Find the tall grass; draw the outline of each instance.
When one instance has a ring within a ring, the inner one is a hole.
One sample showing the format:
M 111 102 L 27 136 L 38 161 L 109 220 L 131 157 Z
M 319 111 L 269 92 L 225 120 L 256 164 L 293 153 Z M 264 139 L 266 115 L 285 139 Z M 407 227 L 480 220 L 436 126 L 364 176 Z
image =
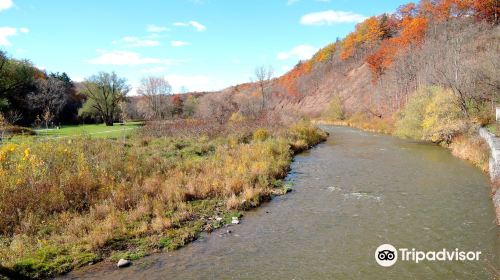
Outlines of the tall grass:
M 82 265 L 110 257 L 114 259 L 122 257 L 137 258 L 156 250 L 173 250 L 196 238 L 201 230 L 209 231 L 221 226 L 226 221 L 215 218 L 236 215 L 237 211 L 256 206 L 271 195 L 285 193 L 281 180 L 287 173 L 293 154 L 325 140 L 326 134 L 306 123 L 299 123 L 287 129 L 253 125 L 240 125 L 241 129 L 222 127 L 216 135 L 202 124 L 194 125 L 192 130 L 172 122 L 172 128 L 163 123 L 164 131 L 146 126 L 140 135 L 125 142 L 111 140 L 82 138 L 4 145 L 0 147 L 0 261 L 13 273 L 35 278 L 49 277 Z

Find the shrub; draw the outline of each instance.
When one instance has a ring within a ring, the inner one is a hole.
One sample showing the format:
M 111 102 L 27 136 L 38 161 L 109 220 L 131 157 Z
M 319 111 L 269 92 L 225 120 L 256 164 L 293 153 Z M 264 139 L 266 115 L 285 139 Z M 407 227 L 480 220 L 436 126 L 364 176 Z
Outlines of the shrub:
M 395 126 L 395 135 L 404 138 L 423 139 L 423 129 L 422 124 L 425 117 L 425 109 L 432 99 L 432 93 L 429 89 L 425 89 L 414 93 L 408 101 L 404 109 L 400 112 L 398 116 L 398 120 Z
M 266 140 L 269 136 L 269 132 L 265 129 L 258 129 L 253 133 L 253 137 L 252 137 L 254 141 L 262 141 Z
M 438 88 L 436 88 L 431 102 L 426 106 L 425 117 L 422 123 L 423 133 L 424 140 L 430 140 L 434 142 L 439 142 L 443 141 L 450 143 L 453 137 L 463 132 L 466 128 L 465 121 L 462 117 L 461 109 L 455 103 L 455 97 L 451 91 Z
M 321 130 L 311 125 L 309 121 L 302 120 L 296 124 L 291 127 L 288 131 L 288 137 L 290 140 L 292 148 L 295 152 L 299 152 L 304 150 L 323 141 L 328 137 L 328 133 Z
M 345 118 L 345 114 L 341 98 L 337 95 L 332 99 L 323 113 L 323 118 L 329 121 L 340 120 L 344 120 Z
M 460 108 L 456 104 L 456 100 L 451 91 L 438 87 L 427 87 L 418 91 L 411 96 L 405 108 L 399 114 L 399 118 L 396 124 L 395 134 L 404 138 L 410 138 L 440 142 L 444 141 L 448 143 L 457 135 L 464 131 L 467 127 L 466 122 L 461 114 Z
M 242 122 L 246 120 L 245 115 L 244 117 L 241 113 L 237 112 L 234 112 L 236 113 L 233 113 L 229 119 L 229 121 L 234 122 Z

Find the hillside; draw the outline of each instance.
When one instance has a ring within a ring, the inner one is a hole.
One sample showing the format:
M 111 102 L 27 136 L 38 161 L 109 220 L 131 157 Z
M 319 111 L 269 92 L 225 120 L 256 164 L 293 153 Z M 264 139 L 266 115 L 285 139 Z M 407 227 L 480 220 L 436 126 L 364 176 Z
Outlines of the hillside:
M 499 72 L 500 60 L 498 56 L 500 43 L 500 30 L 498 26 L 498 18 L 499 4 L 494 1 L 471 1 L 449 0 L 432 1 L 422 0 L 418 4 L 410 3 L 400 7 L 396 13 L 371 17 L 358 24 L 355 30 L 342 40 L 333 43 L 320 50 L 309 60 L 300 62 L 289 72 L 268 82 L 265 90 L 269 100 L 268 106 L 270 110 L 305 114 L 312 117 L 320 117 L 333 99 L 339 99 L 343 110 L 348 117 L 360 113 L 366 117 L 391 117 L 396 112 L 402 109 L 413 92 L 427 86 L 441 86 L 452 90 L 458 101 L 460 108 L 465 115 L 480 114 L 479 104 L 498 102 L 500 85 Z M 258 83 L 250 83 L 229 88 L 221 92 L 234 100 L 241 112 L 248 111 L 248 98 L 259 99 L 261 95 Z

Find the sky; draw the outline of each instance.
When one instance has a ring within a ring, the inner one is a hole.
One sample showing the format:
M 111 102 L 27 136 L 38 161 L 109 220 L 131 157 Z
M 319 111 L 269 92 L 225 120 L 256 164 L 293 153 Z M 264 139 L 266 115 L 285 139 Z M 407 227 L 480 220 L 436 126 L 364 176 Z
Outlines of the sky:
M 0 50 L 6 51 L 10 57 L 31 60 L 34 65 L 49 72 L 66 72 L 74 81 L 81 81 L 101 71 L 114 71 L 119 75 L 126 78 L 133 89 L 139 85 L 142 78 L 149 76 L 165 77 L 173 87 L 174 92 L 218 90 L 233 85 L 250 81 L 257 66 L 264 65 L 273 67 L 275 76 L 282 75 L 302 59 L 308 59 L 319 49 L 354 30 L 355 25 L 367 17 L 384 13 L 391 13 L 408 0 L 379 0 L 373 1 L 347 0 L 96 0 L 0 0 Z

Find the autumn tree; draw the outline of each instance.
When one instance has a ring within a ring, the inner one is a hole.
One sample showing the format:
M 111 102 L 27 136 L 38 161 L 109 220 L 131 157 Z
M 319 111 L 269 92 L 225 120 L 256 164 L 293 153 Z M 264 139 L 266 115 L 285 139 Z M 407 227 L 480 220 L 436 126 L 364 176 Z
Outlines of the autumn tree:
M 179 94 L 177 94 L 170 97 L 170 102 L 172 106 L 171 111 L 172 116 L 181 116 L 183 111 L 184 105 L 184 101 L 181 95 Z
M 319 62 L 323 62 L 332 59 L 337 49 L 337 45 L 336 43 L 332 43 L 321 49 L 315 54 L 311 60 L 315 63 Z
M 410 3 L 402 5 L 397 9 L 396 16 L 400 19 L 410 18 L 416 16 L 416 15 L 418 11 L 417 6 L 415 3 L 411 2 Z
M 36 90 L 34 93 L 30 94 L 28 99 L 31 103 L 31 105 L 44 119 L 47 127 L 49 122 L 58 116 L 61 111 L 67 103 L 67 98 L 66 94 L 67 90 L 66 84 L 62 81 L 56 78 L 52 77 L 48 77 L 47 79 L 40 79 L 36 81 Z
M 380 18 L 380 28 L 382 32 L 381 39 L 384 40 L 389 39 L 393 37 L 397 34 L 398 31 L 399 21 L 392 15 L 383 14 Z
M 256 68 L 254 73 L 257 85 L 260 91 L 261 97 L 261 108 L 263 111 L 266 105 L 266 101 L 269 97 L 268 91 L 268 87 L 269 83 L 271 80 L 274 72 L 271 66 L 266 67 L 264 66 L 260 66 Z
M 475 17 L 480 20 L 484 20 L 491 23 L 498 24 L 500 19 L 499 20 L 500 8 L 500 1 L 498 0 L 475 0 L 473 1 L 473 5 L 475 12 Z
M 147 101 L 148 106 L 150 110 L 151 114 L 148 118 L 153 119 L 164 119 L 169 112 L 167 107 L 169 101 L 167 96 L 172 93 L 172 88 L 168 81 L 161 77 L 148 77 L 142 79 L 141 83 L 138 89 L 138 93 L 143 96 Z
M 371 17 L 366 20 L 365 19 L 364 25 L 366 29 L 364 36 L 363 41 L 368 43 L 372 45 L 380 40 L 380 39 L 384 34 L 384 30 L 383 32 L 382 27 L 377 17 Z
M 130 89 L 129 85 L 127 83 L 126 79 L 118 77 L 115 73 L 100 72 L 99 74 L 90 77 L 83 82 L 83 90 L 82 92 L 88 99 L 80 110 L 80 115 L 91 115 L 100 117 L 107 126 L 112 126 L 115 119 L 119 113 L 119 102 L 123 101 Z
M 0 112 L 6 112 L 14 110 L 28 113 L 23 115 L 23 120 L 21 120 L 21 124 L 28 125 L 34 118 L 27 98 L 28 94 L 35 90 L 35 81 L 39 78 L 44 77 L 44 74 L 33 66 L 32 63 L 26 60 L 10 59 L 5 52 L 0 51 Z
M 188 118 L 193 116 L 197 107 L 199 102 L 197 97 L 192 94 L 189 94 L 185 99 L 185 100 L 183 103 L 183 105 L 182 114 L 184 118 Z
M 392 39 L 383 41 L 381 45 L 377 51 L 367 57 L 366 61 L 372 73 L 372 78 L 373 82 L 377 81 L 385 72 L 391 65 L 397 52 L 399 48 L 398 40 Z
M 416 17 L 414 18 L 405 18 L 402 22 L 402 28 L 400 36 L 400 42 L 402 46 L 406 47 L 412 44 L 421 44 L 423 41 L 427 30 L 428 24 L 428 19 L 421 17 Z
M 196 114 L 198 117 L 207 120 L 211 120 L 215 121 L 219 124 L 223 124 L 228 121 L 231 115 L 238 110 L 237 104 L 233 101 L 232 96 L 228 96 L 227 94 L 208 94 L 200 98 L 199 106 L 197 107 Z

